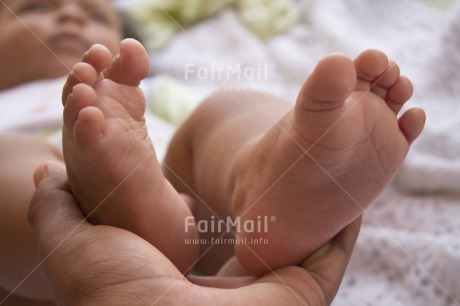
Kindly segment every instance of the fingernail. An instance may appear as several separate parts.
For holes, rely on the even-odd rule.
[[[82,55],[81,60],[82,61],[84,61],[84,58],[85,60],[89,53],[89,50],[87,51]]]
[[[114,63],[119,62],[121,58],[121,56],[122,55],[118,54],[113,57],[113,61],[112,66],[113,64]]]
[[[42,164],[35,169],[33,177],[36,188],[40,183],[46,176],[48,173],[48,166],[45,162],[44,164]]]

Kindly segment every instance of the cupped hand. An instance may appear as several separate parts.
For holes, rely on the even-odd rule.
[[[211,277],[183,276],[167,258],[153,246],[138,236],[125,230],[109,226],[93,225],[87,222],[69,189],[64,166],[56,163],[50,163],[39,166],[34,177],[37,189],[31,203],[29,217],[46,271],[54,289],[57,305],[278,305],[327,305],[331,303],[338,289],[351,254],[359,231],[361,220],[358,219],[303,262],[301,266],[286,267],[267,274],[259,278],[251,277],[233,277],[219,276]],[[239,267],[234,257],[225,267],[220,275],[229,275]]]

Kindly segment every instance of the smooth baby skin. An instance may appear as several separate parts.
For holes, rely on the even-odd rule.
[[[241,224],[251,221],[256,222],[268,216],[268,232],[238,232],[236,237],[259,240],[267,240],[269,244],[236,244],[236,253],[241,264],[252,274],[260,275],[282,266],[295,265],[333,237],[343,228],[357,218],[393,178],[408,152],[410,145],[422,131],[425,119],[423,110],[415,108],[409,110],[398,119],[397,114],[412,94],[412,86],[409,80],[401,76],[398,66],[379,51],[371,50],[363,52],[355,61],[341,55],[331,55],[321,61],[303,86],[295,106],[284,100],[266,94],[254,92],[230,93],[217,93],[204,102],[179,129],[171,143],[165,162],[165,175],[179,191],[196,195],[195,214],[201,219],[212,223],[213,218],[239,217]],[[217,261],[207,272],[212,274],[232,253],[226,244],[211,247],[203,246],[205,253],[200,263],[208,267],[210,262]],[[222,233],[204,233],[207,239],[222,237]],[[277,218],[275,222],[270,221],[272,216]],[[221,256],[226,251],[228,256]]]
[[[232,208],[235,216],[241,216],[242,221],[257,220],[259,216],[275,216],[277,221],[270,224],[268,232],[239,232],[236,236],[256,239],[262,237],[268,244],[247,245],[236,244],[236,253],[240,261],[246,269],[258,276],[278,267],[299,263],[312,252],[328,241],[347,225],[360,216],[363,212],[393,179],[404,160],[411,144],[422,131],[425,120],[424,112],[419,109],[410,109],[398,120],[397,115],[404,103],[411,97],[413,89],[409,79],[400,76],[398,67],[381,52],[370,50],[361,54],[354,62],[342,55],[332,55],[321,60],[300,91],[295,107],[243,155],[239,167],[246,170],[241,174],[236,174],[236,189]]]
[[[81,207],[92,223],[110,225],[130,230],[147,240],[161,251],[184,273],[192,268],[198,253],[198,245],[185,244],[185,238],[197,238],[197,233],[193,225],[188,232],[184,231],[184,219],[191,215],[190,209],[184,200],[165,179],[155,155],[154,149],[146,130],[144,115],[146,104],[144,95],[138,86],[141,80],[149,74],[149,59],[145,50],[139,42],[131,39],[122,41],[120,54],[112,59],[112,55],[108,49],[100,45],[93,46],[85,55],[82,63],[77,64],[69,76],[63,91],[64,113],[63,150],[71,189]]]
[[[166,176],[180,192],[191,192],[205,203],[198,203],[198,219],[207,219],[200,212],[204,207],[221,217],[232,216],[244,223],[274,216],[277,221],[269,223],[267,232],[236,232],[238,238],[265,240],[268,244],[235,244],[236,254],[243,267],[252,274],[261,275],[278,268],[298,264],[357,218],[394,177],[405,158],[411,144],[423,129],[425,115],[421,109],[411,109],[398,119],[397,114],[412,94],[412,85],[408,79],[400,76],[399,68],[380,51],[370,50],[361,54],[354,62],[343,55],[331,55],[321,61],[303,86],[293,109],[285,102],[267,95],[257,94],[252,102],[236,94],[221,94],[209,99],[185,122],[173,140],[164,164]],[[71,189],[93,223],[114,225],[133,231],[157,247],[185,272],[193,266],[198,246],[184,245],[184,239],[197,236],[196,231],[185,231],[184,226],[191,214],[188,207],[162,174],[144,125],[145,99],[137,85],[147,74],[148,57],[143,48],[134,41],[125,41],[121,48],[121,55],[112,62],[108,51],[94,46],[85,57],[85,62],[76,66],[64,89],[65,115],[64,151]]]

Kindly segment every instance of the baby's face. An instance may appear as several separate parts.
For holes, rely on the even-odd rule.
[[[80,60],[82,55],[91,45],[97,43],[102,44],[109,48],[113,53],[117,53],[122,34],[120,21],[117,14],[109,0],[5,0],[0,2],[0,90],[38,79],[59,77],[67,74],[72,67]]]

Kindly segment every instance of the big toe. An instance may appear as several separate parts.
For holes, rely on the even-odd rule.
[[[120,54],[115,57],[111,66],[104,71],[104,77],[117,83],[134,86],[138,86],[142,80],[148,76],[150,72],[150,64],[149,57],[144,47],[137,41],[133,39],[126,39],[121,42],[120,50]]]
[[[302,115],[305,111],[309,112],[314,111],[325,111],[335,109],[343,104],[348,97],[352,94],[356,86],[357,78],[356,70],[352,60],[345,56],[341,55],[330,55],[320,61],[303,86],[297,100],[295,110],[296,115]]]

